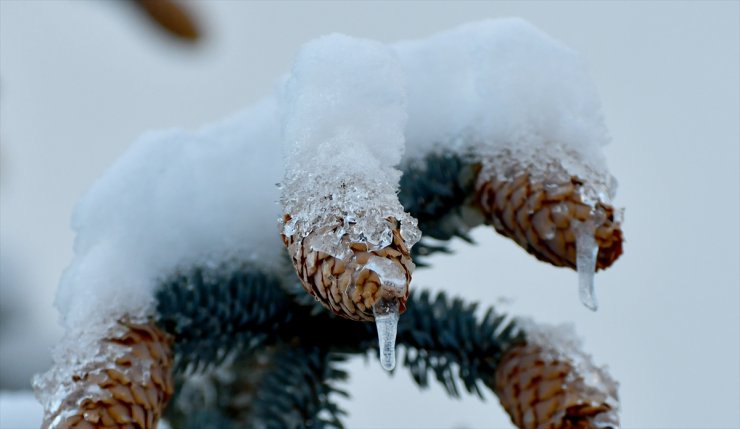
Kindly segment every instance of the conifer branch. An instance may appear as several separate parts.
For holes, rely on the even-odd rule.
[[[233,429],[245,427],[272,428],[284,428],[315,427],[342,428],[340,417],[346,413],[333,401],[336,395],[347,396],[345,392],[335,386],[336,382],[346,379],[347,374],[336,367],[344,357],[318,348],[293,347],[288,345],[264,348],[227,367],[191,381],[183,376],[180,388],[181,395],[169,409],[166,418],[177,428],[215,427],[219,429]]]
[[[336,368],[337,356],[370,353],[377,356],[377,338],[372,324],[354,322],[336,316],[295,291],[300,287],[289,279],[279,280],[253,268],[243,265],[236,269],[193,269],[190,274],[180,273],[160,288],[158,309],[160,324],[176,338],[175,353],[178,373],[188,374],[215,367],[231,356],[234,379],[243,381],[258,377],[261,393],[253,397],[260,402],[263,393],[270,398],[266,403],[279,404],[292,410],[293,404],[307,404],[306,390],[285,390],[286,374],[291,373],[293,379],[304,379],[303,385],[313,389],[319,402],[300,412],[277,408],[274,413],[258,405],[253,405],[255,419],[266,422],[265,427],[286,427],[286,422],[279,419],[297,412],[307,421],[322,421],[320,427],[337,427],[341,413],[328,397],[335,391],[331,380],[343,380],[347,376]],[[460,299],[449,300],[444,293],[433,296],[423,292],[410,295],[407,310],[399,323],[397,342],[405,351],[404,364],[421,387],[427,387],[430,373],[454,396],[460,395],[458,384],[462,384],[466,391],[480,395],[480,385],[494,378],[498,362],[503,354],[513,346],[522,342],[522,336],[512,321],[490,309],[480,319],[476,304],[468,304]],[[280,362],[267,370],[259,364],[258,356],[271,348],[282,350],[285,354],[271,358]],[[251,300],[243,303],[234,302],[230,305],[216,305],[225,296]],[[229,407],[218,414],[233,419],[234,412]],[[328,412],[329,420],[317,417],[322,411]],[[207,327],[206,336],[196,325]]]
[[[405,208],[416,219],[423,234],[422,240],[411,249],[417,266],[425,266],[424,262],[418,260],[418,256],[424,256],[437,252],[448,252],[447,246],[430,244],[429,238],[444,241],[457,237],[472,243],[468,234],[469,230],[478,225],[482,224],[484,220],[481,214],[474,208],[475,184],[480,165],[471,159],[450,152],[430,153],[422,160],[409,160],[403,166],[403,173],[400,183],[399,199]]]

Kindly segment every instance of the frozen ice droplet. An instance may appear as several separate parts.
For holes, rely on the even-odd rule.
[[[579,280],[579,296],[582,303],[591,310],[596,311],[598,306],[594,291],[594,278],[599,247],[595,240],[594,235],[595,226],[592,219],[582,223],[577,221],[574,226],[574,231],[576,238],[576,264]]]
[[[399,316],[399,304],[398,300],[386,300],[382,299],[375,304],[373,308],[378,335],[379,345],[379,354],[381,365],[385,370],[390,371],[395,367],[395,346]]]
[[[421,236],[421,232],[418,227],[417,220],[411,217],[401,222],[400,229],[400,234],[406,245],[410,248],[414,245],[420,240]]]
[[[394,290],[393,294],[396,295],[403,294],[407,285],[406,273],[400,265],[389,259],[373,255],[369,257],[365,267],[370,270],[375,272],[379,277],[381,281],[381,285],[384,289],[389,288]]]

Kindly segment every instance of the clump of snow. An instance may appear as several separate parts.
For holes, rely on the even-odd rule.
[[[98,342],[115,331],[118,320],[140,321],[154,314],[155,291],[160,281],[178,269],[196,264],[218,264],[225,260],[255,260],[264,265],[279,265],[282,248],[274,223],[279,214],[277,202],[279,194],[275,184],[281,177],[281,154],[275,99],[268,99],[252,108],[196,132],[174,130],[150,133],[139,139],[95,184],[79,203],[73,217],[73,227],[77,234],[73,260],[60,281],[56,301],[66,332],[65,337],[52,354],[57,368],[36,379],[37,389],[48,411],[60,400],[72,375],[110,357],[116,351]]]
[[[408,76],[409,122],[407,129],[407,162],[417,162],[431,151],[451,151],[474,157],[483,167],[477,179],[482,183],[495,176],[498,181],[514,180],[526,171],[530,180],[552,186],[569,183],[574,175],[583,183],[577,190],[583,203],[591,207],[593,219],[604,215],[599,203],[610,204],[616,193],[616,181],[609,173],[602,150],[609,140],[597,92],[578,53],[521,19],[500,19],[472,23],[423,39],[396,43],[394,47]],[[593,227],[589,232],[576,231],[581,302],[594,311],[597,306],[593,286],[594,267],[598,250],[593,239]]]
[[[95,184],[79,203],[73,217],[73,228],[76,232],[74,260],[63,276],[57,296],[57,304],[68,329],[86,325],[108,314],[146,315],[153,300],[153,291],[159,280],[179,267],[233,258],[248,259],[277,263],[280,247],[271,224],[278,215],[276,183],[281,173],[278,136],[274,101],[268,100],[251,109],[193,133],[177,130],[149,133],[138,140]]]
[[[565,174],[579,176],[597,188],[592,193],[608,199],[615,184],[608,172],[601,148],[610,141],[601,111],[599,97],[582,59],[578,53],[521,19],[510,18],[471,23],[424,39],[400,42],[394,45],[408,77],[409,121],[407,132],[407,157],[411,160],[425,155],[431,150],[450,150],[494,157],[505,150],[507,159],[513,159],[532,172],[546,175],[554,173],[543,168],[555,162]]]
[[[340,225],[331,243],[315,243],[323,250],[340,258],[338,244],[346,234],[350,241],[368,244],[369,249],[379,249],[391,244],[393,224],[387,220],[393,218],[400,222],[401,231],[408,246],[412,246],[420,236],[414,219],[405,213],[396,196],[401,173],[397,167],[402,157],[407,114],[404,73],[392,50],[378,42],[356,39],[336,34],[320,38],[306,45],[299,54],[281,95],[281,115],[284,125],[283,137],[287,151],[287,164],[281,199],[284,212],[292,217],[284,224],[283,233],[287,236],[307,237],[314,230],[328,226]]]

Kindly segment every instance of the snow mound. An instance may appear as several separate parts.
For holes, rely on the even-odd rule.
[[[378,42],[356,39],[336,34],[320,38],[306,45],[299,54],[281,95],[281,115],[284,125],[284,142],[287,150],[286,169],[281,198],[284,212],[292,217],[284,224],[283,233],[287,236],[305,237],[314,230],[329,225],[343,225],[337,231],[335,243],[322,243],[322,251],[336,246],[337,250],[327,252],[335,256],[343,236],[348,235],[351,242],[367,243],[371,250],[385,247],[391,243],[393,224],[386,219],[394,218],[401,223],[401,232],[409,247],[418,241],[419,235],[415,220],[405,213],[396,196],[401,173],[397,167],[402,157],[407,114],[404,73],[398,60],[388,47]]]
[[[179,269],[195,265],[219,264],[227,260],[257,261],[264,266],[279,266],[282,247],[274,221],[279,217],[277,181],[281,178],[280,140],[275,101],[270,99],[228,119],[195,132],[173,130],[150,133],[140,138],[95,184],[79,203],[73,217],[73,227],[77,234],[72,262],[60,281],[56,301],[66,331],[64,339],[53,351],[55,368],[44,376],[35,377],[36,387],[47,410],[61,399],[65,389],[54,389],[69,381],[72,375],[108,358],[114,352],[98,342],[115,331],[119,319],[139,322],[154,315],[155,292],[161,280]]]
[[[556,159],[564,175],[575,175],[599,185],[598,197],[609,198],[615,185],[608,172],[601,148],[610,141],[597,92],[580,54],[521,19],[508,18],[470,23],[423,39],[399,42],[393,46],[404,67],[408,84],[409,121],[406,134],[408,160],[420,158],[432,151],[445,150],[495,156],[506,150],[506,159],[512,159],[537,173],[537,166],[546,167]],[[544,176],[552,171],[538,171]]]

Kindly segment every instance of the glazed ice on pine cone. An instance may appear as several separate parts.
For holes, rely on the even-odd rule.
[[[426,39],[397,43],[394,47],[408,76],[409,120],[403,184],[413,192],[401,192],[404,206],[420,220],[420,226],[425,235],[445,240],[456,235],[465,236],[466,231],[484,221],[541,260],[578,270],[581,300],[590,308],[596,308],[593,286],[593,272],[609,267],[622,252],[621,211],[612,206],[617,184],[608,170],[601,148],[610,140],[602,116],[598,95],[577,52],[520,19],[503,19],[468,24]]]
[[[391,369],[394,364],[393,346],[398,318],[405,309],[413,267],[409,249],[420,239],[416,221],[404,211],[396,195],[400,173],[396,167],[402,156],[406,118],[405,81],[401,67],[389,48],[377,42],[354,39],[339,35],[330,35],[310,43],[300,52],[284,88],[281,101],[282,115],[285,122],[284,141],[288,153],[286,173],[282,185],[281,203],[284,213],[281,232],[303,287],[328,309],[341,316],[358,321],[375,321],[378,327],[383,366]]]

